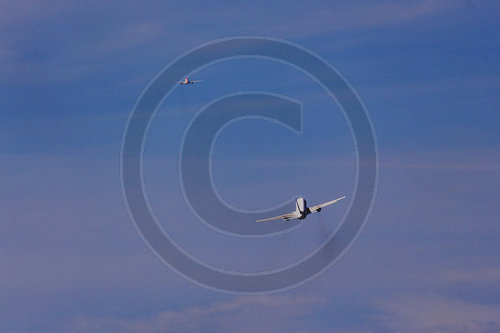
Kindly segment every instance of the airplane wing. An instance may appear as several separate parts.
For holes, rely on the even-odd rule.
[[[194,82],[192,83],[197,82],[201,82],[204,80],[194,80],[189,82]]]
[[[295,218],[295,215],[293,211],[292,213],[290,213],[274,217],[270,218],[262,219],[263,220],[258,220],[255,222],[262,222],[274,220],[283,219],[287,220]]]
[[[347,197],[345,196],[339,198],[322,204],[310,207],[309,208],[310,212],[313,213],[320,211],[323,207],[333,204]]]

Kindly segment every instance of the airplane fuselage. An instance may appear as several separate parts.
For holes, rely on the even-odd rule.
[[[308,208],[307,207],[307,203],[305,199],[301,197],[300,197],[296,199],[296,209],[295,213],[298,217],[297,218],[301,220],[306,218],[306,217],[310,212]]]

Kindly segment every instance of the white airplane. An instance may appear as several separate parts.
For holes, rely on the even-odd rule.
[[[187,76],[184,80],[179,82],[181,84],[193,84],[198,82],[202,82],[202,80],[189,80],[189,79]]]
[[[319,212],[324,207],[335,203],[345,198],[345,196],[339,198],[316,206],[308,207],[305,199],[301,197],[296,199],[296,207],[295,211],[290,213],[266,219],[258,220],[255,222],[262,222],[274,220],[283,219],[286,221],[293,219],[301,219],[299,220],[305,219],[308,214]]]

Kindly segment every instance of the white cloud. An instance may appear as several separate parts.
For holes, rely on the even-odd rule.
[[[500,329],[500,307],[497,305],[489,305],[472,303],[458,300],[454,300],[434,295],[405,295],[403,296],[393,296],[379,299],[374,303],[375,308],[382,313],[374,318],[377,322],[376,326],[381,328],[385,331],[389,330],[397,332],[493,332],[498,332]]]
[[[322,297],[305,295],[299,296],[264,295],[266,296],[239,296],[227,301],[217,302],[210,305],[189,307],[179,311],[166,310],[148,319],[141,319],[135,320],[106,317],[95,318],[89,317],[77,317],[68,330],[72,332],[180,332],[256,332],[260,331],[279,332],[306,332],[303,328],[303,320],[320,306],[326,304]]]

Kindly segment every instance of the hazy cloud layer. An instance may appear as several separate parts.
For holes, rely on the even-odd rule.
[[[227,301],[217,302],[204,307],[198,306],[186,308],[180,311],[162,311],[150,319],[132,320],[107,317],[103,318],[94,318],[84,317],[76,318],[68,331],[73,332],[187,332],[228,332],[236,330],[240,332],[255,332],[265,328],[274,332],[304,332],[309,331],[304,323],[311,324],[306,321],[307,316],[326,303],[324,298],[303,295],[295,297],[281,296],[273,296],[237,297]]]

